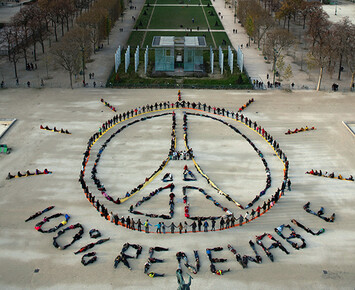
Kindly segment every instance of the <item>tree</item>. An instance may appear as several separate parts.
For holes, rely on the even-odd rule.
[[[354,52],[354,42],[355,26],[347,16],[339,22],[332,25],[332,30],[333,40],[331,43],[334,53],[335,57],[338,61],[339,65],[338,76],[338,80],[340,80],[342,71],[344,58],[346,58],[346,55],[353,54]]]
[[[276,13],[276,18],[280,20],[281,19],[283,18],[284,20],[284,27],[285,29],[286,21],[287,19],[288,27],[288,32],[289,30],[289,26],[291,18],[295,15],[297,8],[299,5],[298,0],[284,0],[280,8]]]
[[[330,28],[331,28],[331,24],[328,20],[329,16],[322,9],[318,9],[310,14],[308,34],[311,42],[309,61],[315,63],[319,68],[319,77],[317,87],[317,91],[321,90],[320,89],[324,67],[329,64],[330,56],[332,52],[331,47],[332,39],[331,35],[332,35]]]
[[[254,36],[257,41],[258,47],[259,49],[261,40],[265,35],[274,25],[274,21],[272,17],[258,4],[257,5],[254,10],[254,19],[255,19],[254,23],[255,29]]]
[[[10,22],[9,24],[2,29],[1,34],[1,38],[5,40],[6,40],[7,44],[8,54],[9,60],[14,64],[14,68],[15,78],[18,78],[17,68],[17,64],[21,56],[21,51],[22,37],[23,35],[20,30],[20,27]]]
[[[264,52],[266,56],[273,60],[272,68],[273,72],[273,84],[275,84],[276,63],[279,57],[283,54],[284,50],[288,49],[294,43],[294,39],[293,37],[287,30],[279,28],[277,28],[270,31],[267,34],[266,41],[264,49]]]
[[[72,79],[72,75],[80,70],[80,66],[82,58],[82,53],[78,39],[77,35],[74,30],[70,31],[63,36],[60,42],[53,46],[51,52],[53,54],[55,62],[60,65],[63,69],[67,71],[69,75],[71,88],[73,89]]]
[[[80,27],[88,29],[89,32],[90,30],[90,40],[93,46],[93,50],[95,54],[95,52],[97,45],[105,36],[105,19],[107,19],[107,17],[108,13],[106,9],[99,7],[96,4],[95,7],[88,12],[83,14],[79,17],[78,16],[77,22]]]
[[[303,29],[305,29],[307,17],[312,13],[321,7],[321,3],[320,2],[316,2],[314,1],[310,2],[303,0],[300,6],[299,13],[302,16],[303,20]]]
[[[283,74],[283,78],[286,80],[288,80],[293,77],[293,73],[292,68],[290,64],[288,64],[284,70]]]
[[[247,35],[248,35],[249,39],[249,47],[250,45],[250,40],[251,38],[254,34],[255,28],[254,24],[254,20],[252,16],[250,15],[248,15],[246,19],[245,27]]]
[[[31,19],[32,15],[31,16],[30,6],[26,6],[23,8],[16,14],[14,16],[12,19],[12,23],[18,27],[20,32],[23,36],[22,39],[21,46],[24,56],[25,61],[25,65],[27,65],[27,49],[30,43],[30,36],[29,23]]]

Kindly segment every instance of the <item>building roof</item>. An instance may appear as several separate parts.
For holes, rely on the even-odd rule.
[[[187,36],[183,37],[167,36],[154,36],[152,43],[152,47],[157,47],[155,48],[162,47],[196,47],[194,48],[202,47],[206,47],[206,41],[204,36]]]

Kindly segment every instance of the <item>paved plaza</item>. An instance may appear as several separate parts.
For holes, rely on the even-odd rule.
[[[260,217],[242,226],[215,232],[157,235],[153,225],[149,234],[130,230],[113,224],[103,218],[87,200],[78,181],[83,155],[89,138],[107,120],[116,114],[101,102],[101,98],[117,108],[119,113],[144,105],[177,100],[177,90],[114,90],[10,89],[2,91],[0,102],[0,116],[18,119],[0,140],[13,148],[10,155],[0,155],[0,183],[2,200],[0,204],[1,238],[1,289],[33,288],[108,289],[117,288],[176,289],[177,252],[184,251],[194,265],[193,250],[199,250],[201,269],[193,278],[191,289],[214,289],[222,285],[227,289],[273,288],[352,289],[354,282],[354,198],[354,182],[308,175],[304,173],[311,169],[332,172],[347,177],[355,173],[354,137],[341,122],[353,120],[354,103],[352,94],[302,92],[294,93],[182,90],[182,96],[185,101],[205,103],[235,111],[253,97],[255,101],[244,110],[243,114],[266,129],[279,143],[289,160],[292,191],[288,191],[272,209]],[[237,134],[220,123],[191,116],[188,120],[189,143],[201,168],[223,190],[242,203],[248,202],[265,185],[265,173],[259,158]],[[167,155],[170,144],[171,117],[162,117],[138,123],[118,134],[107,147],[98,167],[98,173],[107,190],[115,197],[123,197],[126,191],[135,186],[155,170]],[[191,161],[171,161],[160,175],[131,200],[135,202],[162,184],[160,180],[168,170],[174,175],[176,201],[174,221],[184,221],[184,205],[182,201],[182,186],[188,185],[202,187],[209,194],[236,214],[244,212],[218,194],[195,169]],[[51,205],[56,207],[47,216],[60,212],[70,215],[69,224],[81,223],[84,228],[83,238],[65,250],[58,250],[52,246],[54,233],[39,233],[33,228],[44,216],[26,223],[25,218]],[[242,268],[227,247],[229,243],[242,254],[253,255],[248,241],[265,232],[271,234],[283,244],[290,253],[286,254],[278,249],[271,249],[275,261],[271,263],[260,246],[255,246],[263,260],[261,264],[249,263],[247,270]],[[249,137],[263,154],[269,165],[272,179],[271,187],[260,200],[260,204],[274,193],[282,180],[282,165],[269,145],[257,134],[243,125],[226,117],[210,114],[235,126]],[[274,228],[289,223],[295,219],[315,232],[324,227],[325,232],[316,237],[295,226],[295,231],[305,239],[307,248],[296,250],[274,232]],[[80,263],[81,255],[73,255],[74,251],[92,242],[88,233],[91,228],[99,229],[103,238],[110,237],[110,241],[92,248],[97,254],[97,261],[85,267]],[[144,248],[139,259],[129,259],[132,270],[128,270],[122,263],[115,270],[112,263],[126,242],[139,244]],[[196,193],[190,192],[190,215],[219,215],[219,209]],[[156,252],[155,257],[163,259],[164,263],[153,264],[150,271],[165,273],[166,277],[152,279],[143,273],[143,266],[149,256],[148,251],[151,246],[169,247],[168,252]],[[168,193],[163,191],[137,210],[147,213],[166,213],[168,209]],[[231,272],[221,276],[212,275],[205,249],[223,246],[223,251],[213,253],[215,257],[228,259],[227,263],[215,263],[218,269],[230,268]],[[130,202],[114,206],[98,192],[91,180],[89,169],[86,182],[100,201],[123,216],[129,215]],[[329,223],[304,211],[302,206],[310,200],[313,211],[324,207],[326,217],[336,213],[335,223]],[[4,180],[8,173],[32,171],[49,169],[53,174]],[[183,151],[182,126],[183,109],[175,110],[177,118],[177,148]],[[186,163],[197,177],[197,182],[182,182],[182,172]],[[40,125],[67,129],[73,134],[69,135],[41,130]],[[317,130],[290,135],[283,134],[288,130],[307,126]],[[57,240],[62,245],[71,241],[72,232]],[[43,227],[48,228],[60,222],[56,220]],[[150,224],[155,225],[158,220],[149,217]],[[188,269],[182,268],[187,281]],[[118,128],[130,122],[125,121],[114,128]],[[136,220],[143,216],[130,215]],[[271,242],[262,240],[268,247]],[[100,148],[93,146],[93,153]]]

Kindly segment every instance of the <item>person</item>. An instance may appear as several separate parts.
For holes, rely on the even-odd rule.
[[[201,232],[202,222],[201,218],[198,218],[198,230],[200,233],[200,230]]]
[[[239,226],[242,226],[243,220],[244,219],[242,215],[240,213],[239,219],[238,217],[239,222]]]
[[[149,224],[148,218],[144,224],[145,229],[145,233],[149,233],[149,226],[151,226],[150,222]]]
[[[140,219],[138,219],[137,224],[137,230],[140,231],[141,231],[141,228],[142,224]]]
[[[165,260],[155,258],[153,257],[149,257],[148,260],[150,263],[163,263],[164,261]]]
[[[165,274],[163,273],[164,274],[153,273],[155,272],[151,272],[147,274],[148,276],[152,278],[159,277],[164,277]]]
[[[291,191],[291,182],[289,178],[287,181],[287,186],[289,191]]]
[[[224,222],[223,216],[220,221],[220,230],[223,230],[224,228],[225,220]]]
[[[181,235],[183,228],[183,226],[181,222],[180,222],[178,226],[179,232]]]
[[[174,234],[174,229],[177,228],[174,223],[173,221],[170,226],[169,225],[172,234]]]
[[[187,229],[188,225],[186,221],[184,223],[184,232],[187,233]]]
[[[154,226],[157,227],[157,228],[156,232],[161,234],[161,222],[160,222]]]
[[[185,283],[182,273],[181,267],[179,264],[178,270],[177,268],[176,273],[177,281],[179,285],[178,290],[188,290],[190,289],[191,281],[193,278],[188,274],[187,274],[189,277],[189,282],[187,283]]]
[[[208,232],[208,228],[209,224],[208,225],[207,219],[204,223],[204,232]]]
[[[9,172],[7,177],[6,178],[7,180],[11,179],[15,177],[13,174],[12,176],[10,172]]]
[[[215,231],[216,220],[214,219],[213,218],[211,225],[211,231]]]
[[[244,218],[246,222],[249,222],[249,214],[250,213],[246,212]]]
[[[144,273],[146,274],[148,271],[151,265],[151,264],[148,260],[144,265]]]

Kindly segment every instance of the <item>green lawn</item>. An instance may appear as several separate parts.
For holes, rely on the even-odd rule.
[[[152,6],[144,6],[142,9],[142,10],[139,17],[138,18],[135,25],[135,29],[137,26],[139,29],[143,29],[147,28],[148,22],[150,18],[153,8]]]
[[[137,45],[141,46],[141,42],[143,38],[145,32],[141,31],[134,31],[133,33],[132,31],[128,40],[127,45],[130,45],[132,47],[136,47]],[[148,45],[151,46],[151,45],[152,44]]]
[[[157,0],[156,4],[179,4],[177,5],[186,4],[197,5],[201,4],[200,1],[200,0]],[[211,1],[209,0],[201,0],[202,4],[203,5],[211,4]],[[150,4],[155,3],[155,0],[147,0]]]
[[[162,7],[156,6],[154,12],[149,28],[150,29],[173,29],[190,28],[197,29],[198,26],[201,29],[207,29],[208,27],[201,7],[196,6],[194,7],[187,7],[183,6],[179,7],[172,7],[166,6]],[[195,19],[193,24],[192,19]]]
[[[214,30],[224,30],[224,28],[213,6],[209,6],[211,7],[203,7],[203,8],[205,11],[207,18],[207,22],[208,20],[211,29]]]
[[[228,36],[225,32],[213,32],[213,37],[214,37],[217,48],[220,46],[224,49],[227,49],[228,45],[231,45],[231,43]],[[225,40],[225,42],[223,45],[223,40]]]

